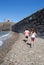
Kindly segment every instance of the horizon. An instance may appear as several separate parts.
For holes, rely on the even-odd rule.
[[[36,0],[30,0],[32,1],[28,0],[0,0],[0,22],[4,22],[8,20],[9,20],[16,23],[29,16],[39,10],[43,8],[44,8],[44,0],[38,0],[40,1]]]

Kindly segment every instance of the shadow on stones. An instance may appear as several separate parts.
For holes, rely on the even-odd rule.
[[[30,46],[31,49],[31,44],[32,43],[28,43],[26,44]]]
[[[26,43],[28,41],[24,39],[23,41]]]

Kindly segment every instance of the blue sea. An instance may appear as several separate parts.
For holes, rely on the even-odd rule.
[[[2,46],[3,42],[4,41],[8,38],[11,32],[9,31],[0,31],[0,46]]]

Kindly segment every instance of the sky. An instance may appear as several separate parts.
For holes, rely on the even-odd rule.
[[[29,16],[35,12],[41,9],[42,8],[44,8],[44,0],[0,0],[0,22],[3,22],[9,19],[10,21],[14,22],[18,22],[23,19],[27,17],[28,16]]]

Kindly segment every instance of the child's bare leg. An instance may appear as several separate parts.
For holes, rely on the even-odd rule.
[[[34,45],[34,40],[33,42],[33,47]]]
[[[34,41],[31,41],[31,45],[34,46]]]

